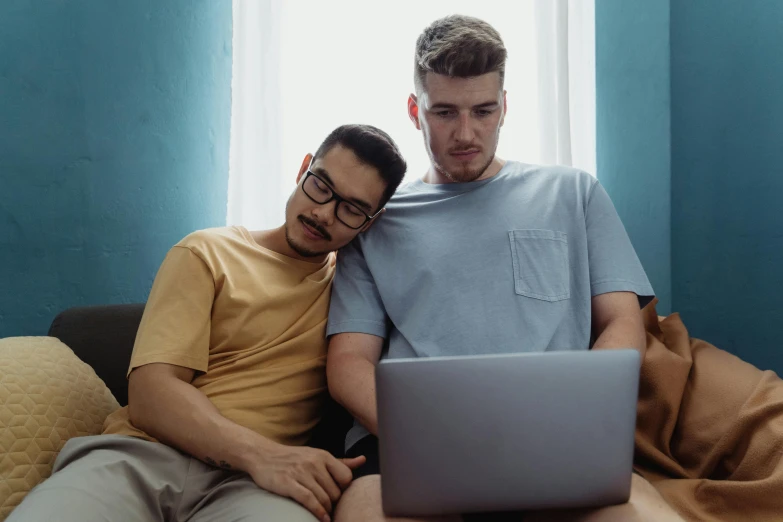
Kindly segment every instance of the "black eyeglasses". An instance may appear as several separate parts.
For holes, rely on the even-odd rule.
[[[341,223],[354,230],[362,228],[367,222],[377,216],[380,212],[370,216],[358,207],[337,194],[324,180],[308,169],[302,186],[303,192],[314,202],[320,204],[326,204],[333,200],[338,202],[335,209],[335,216]]]

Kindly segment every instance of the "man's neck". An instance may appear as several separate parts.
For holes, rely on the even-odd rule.
[[[423,182],[429,184],[441,184],[462,183],[453,180],[447,177],[436,169],[432,164],[422,179]],[[495,156],[489,165],[479,177],[469,182],[475,182],[485,180],[493,177],[498,174],[506,162],[502,159],[496,156]]]
[[[283,226],[275,229],[256,231],[250,231],[250,235],[256,243],[264,248],[271,250],[284,256],[318,265],[323,263],[328,254],[312,257],[302,256],[292,249],[286,238],[285,227]]]

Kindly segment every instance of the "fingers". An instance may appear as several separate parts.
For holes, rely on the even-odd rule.
[[[283,469],[273,472],[267,467],[254,479],[259,486],[272,492],[289,497],[300,504],[316,516],[320,522],[331,522],[330,514],[342,495],[342,492],[350,486],[353,478],[352,470],[366,462],[365,456],[348,459],[337,459],[329,453],[321,450],[313,450],[308,448],[292,453],[293,459],[285,464]]]
[[[313,475],[304,475],[299,478],[299,483],[311,491],[315,496],[318,501],[325,509],[327,514],[332,512],[332,501],[329,496]]]
[[[306,508],[321,522],[330,522],[331,519],[325,507],[318,499],[313,491],[298,482],[293,482],[290,489],[288,496]]]
[[[333,505],[337,503],[342,493],[342,489],[341,487],[328,470],[326,463],[324,462],[319,470],[314,474],[314,478],[330,498]]]
[[[352,458],[340,459],[342,463],[349,467],[352,470],[354,470],[366,463],[366,456],[359,456]]]
[[[341,490],[345,490],[351,483],[353,479],[351,468],[346,465],[343,461],[343,459],[337,459],[331,456],[326,461],[327,468],[330,474],[339,486]]]

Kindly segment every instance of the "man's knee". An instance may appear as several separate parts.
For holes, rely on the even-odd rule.
[[[335,522],[350,522],[354,520],[373,521],[384,520],[381,503],[380,484],[380,475],[368,475],[354,481],[343,494],[336,507],[334,515]]]
[[[67,522],[83,522],[113,520],[121,520],[130,522],[150,520],[161,508],[148,504],[145,500],[156,495],[145,495],[137,479],[138,473],[130,472],[128,464],[119,452],[99,451],[78,451],[85,446],[102,442],[96,437],[86,437],[81,440],[72,439],[60,453],[53,474],[29,492],[19,505],[11,513],[7,521],[13,522],[53,520]]]
[[[369,475],[356,480],[345,492],[337,505],[334,518],[335,522],[354,522],[360,520],[364,522],[461,522],[461,516],[413,519],[405,518],[388,518],[384,515],[382,506],[381,485],[380,475]]]
[[[36,522],[48,520],[55,520],[59,522],[88,522],[92,520],[108,520],[112,513],[99,499],[80,488],[54,487],[45,483],[33,489],[11,513],[5,522]]]
[[[640,476],[633,474],[631,496],[628,503],[597,509],[588,509],[557,511],[544,511],[528,514],[524,517],[525,522],[536,522],[540,521],[559,522],[684,522],[683,518],[678,515],[665,501],[652,484]]]

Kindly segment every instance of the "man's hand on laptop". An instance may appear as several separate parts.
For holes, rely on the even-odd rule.
[[[259,487],[270,492],[293,499],[310,511],[321,521],[327,522],[331,520],[330,515],[342,493],[352,482],[352,471],[365,463],[365,456],[349,459],[338,459],[325,451],[307,447],[291,447],[275,443],[271,443],[259,449],[256,454],[248,456],[249,460],[243,467]]]

